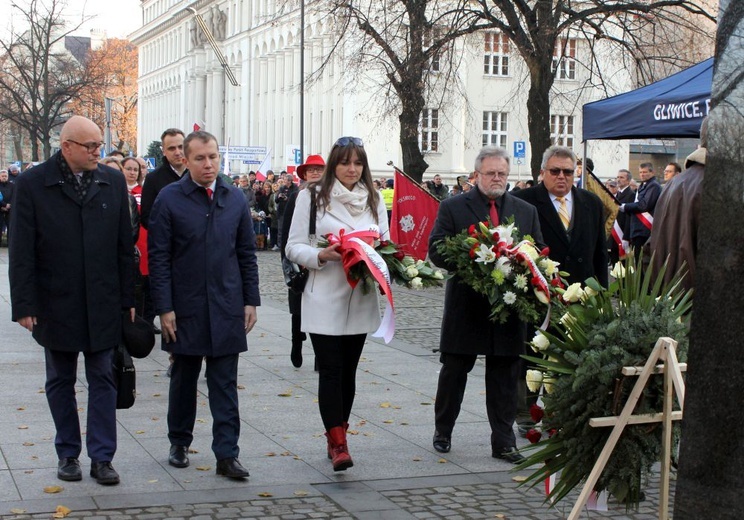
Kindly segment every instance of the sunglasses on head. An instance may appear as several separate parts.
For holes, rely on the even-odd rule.
[[[552,168],[547,170],[552,176],[557,176],[561,174],[562,173],[567,177],[571,176],[573,175],[575,170],[573,169]]]
[[[353,144],[360,147],[364,146],[362,139],[357,137],[346,136],[340,138],[335,142],[334,147],[339,146],[344,147],[350,145],[348,144]]]

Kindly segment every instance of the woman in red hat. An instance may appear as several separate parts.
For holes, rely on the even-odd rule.
[[[294,367],[298,368],[302,366],[302,346],[307,334],[301,331],[301,305],[302,295],[290,289],[288,293],[289,309],[292,319],[292,338],[291,361]],[[321,178],[326,164],[321,155],[310,155],[304,164],[300,165],[296,170],[297,174],[303,183],[301,189],[311,184],[317,183]],[[284,259],[287,240],[299,191],[295,191],[290,196],[285,209],[282,232],[281,255]]]

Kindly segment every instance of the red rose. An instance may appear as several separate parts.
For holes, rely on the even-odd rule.
[[[541,282],[539,278],[537,277],[532,277],[531,280],[531,284],[534,286],[539,286]]]
[[[527,432],[526,437],[530,442],[534,444],[540,441],[542,436],[542,433],[536,429],[532,428],[534,429],[531,429]]]
[[[405,257],[406,256],[404,252],[400,251],[395,251],[397,252],[393,253],[393,257],[397,259],[398,260],[402,261]]]
[[[470,250],[469,255],[471,259],[474,259],[476,255],[476,251],[479,247],[479,244],[475,244]]]
[[[473,224],[469,226],[468,230],[468,234],[472,236],[474,236],[476,235],[476,231],[475,224]]]
[[[492,238],[495,243],[498,243],[500,238],[500,236],[498,232],[494,232],[492,235]]]
[[[549,247],[546,247],[540,251],[540,256],[547,257],[549,256]]]
[[[556,428],[552,428],[548,430],[548,436],[551,437],[557,433],[557,429]]]
[[[535,423],[539,423],[542,419],[544,415],[544,410],[540,406],[536,404],[532,404],[530,408],[530,415],[532,419]]]

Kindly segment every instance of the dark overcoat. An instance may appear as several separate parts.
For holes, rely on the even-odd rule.
[[[177,354],[219,357],[242,352],[247,349],[244,306],[260,306],[255,239],[252,220],[242,191],[226,184],[222,178],[217,178],[213,200],[209,200],[205,190],[194,182],[187,173],[181,180],[163,187],[152,208],[148,233],[148,259],[152,300],[157,315],[172,311],[176,314],[176,342],[162,344],[163,349]]]
[[[64,180],[55,156],[26,172],[16,180],[15,200],[10,211],[15,231],[11,234],[9,267],[13,321],[29,316],[38,317],[32,334],[39,344],[52,350],[76,352],[105,350],[115,346],[120,342],[122,310],[134,307],[133,284],[133,244],[128,195],[124,175],[109,167],[99,165],[92,173],[94,179],[82,204],[72,186]]]
[[[599,197],[588,191],[574,187],[572,189],[573,211],[570,227],[567,233],[546,188],[542,183],[537,186],[519,191],[515,195],[534,206],[537,210],[544,239],[550,250],[549,258],[560,263],[559,270],[569,272],[567,280],[571,283],[579,282],[584,283],[586,279],[596,276],[599,282],[606,287],[608,282],[608,258],[606,237],[604,225],[604,209]]]
[[[649,230],[639,217],[640,214],[647,212],[653,216],[654,215],[657,202],[661,194],[662,188],[656,177],[653,177],[640,185],[637,192],[636,201],[624,205],[624,210],[629,216],[630,239],[637,238],[649,238],[651,234],[651,230]]]
[[[503,325],[490,321],[489,316],[491,307],[486,297],[482,296],[461,281],[460,277],[453,271],[454,276],[446,282],[444,309],[440,340],[440,351],[444,353],[479,355],[517,356],[523,354],[527,335],[526,326],[513,316]],[[453,236],[468,228],[472,224],[487,220],[490,207],[476,187],[464,194],[446,199],[440,203],[437,218],[429,239],[429,255],[434,264],[452,271],[453,267],[447,263],[437,250],[437,243],[448,236]],[[511,193],[504,193],[499,210],[499,221],[504,224],[511,215],[521,234],[530,234],[539,245],[543,243],[538,216],[535,208],[516,198]]]

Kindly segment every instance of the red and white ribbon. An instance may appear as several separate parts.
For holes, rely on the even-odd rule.
[[[641,222],[647,229],[651,230],[653,225],[653,216],[649,213],[647,212],[643,212],[645,213],[640,213],[636,215]]]
[[[391,280],[390,274],[385,261],[375,250],[373,246],[375,240],[379,240],[379,232],[375,229],[347,233],[342,228],[338,236],[331,234],[327,236],[329,244],[340,244],[337,250],[342,256],[342,264],[347,276],[347,280],[351,287],[355,289],[360,279],[355,279],[350,273],[353,266],[360,262],[365,264],[383,293],[387,296],[386,307],[380,326],[371,336],[376,337],[382,337],[387,344],[394,338],[395,325],[394,305],[392,291],[390,286]]]
[[[612,232],[612,236],[615,243],[617,244],[619,257],[621,259],[626,257],[626,251],[625,247],[624,234],[622,229],[616,220],[613,225]]]

